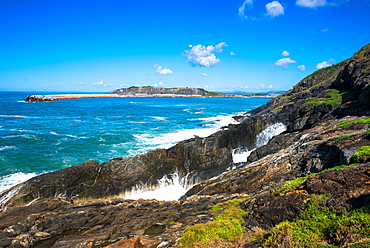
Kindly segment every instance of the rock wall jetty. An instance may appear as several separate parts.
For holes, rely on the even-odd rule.
[[[53,95],[31,95],[26,97],[24,101],[27,102],[42,102],[55,101],[72,99],[91,98],[106,98],[117,97],[121,97],[120,95],[114,94],[57,94]]]
[[[319,247],[370,247],[370,48],[370,44],[361,49],[346,61],[319,70],[303,79],[289,91],[271,100],[265,105],[239,116],[240,123],[230,125],[205,138],[196,137],[179,143],[168,149],[157,149],[147,153],[128,158],[116,158],[101,164],[95,161],[88,161],[62,170],[40,175],[0,193],[0,247],[7,247]],[[125,194],[135,188],[147,189],[158,187],[160,178],[177,174],[192,188],[177,201],[139,200],[123,199]],[[235,155],[246,156],[235,164],[233,159]]]

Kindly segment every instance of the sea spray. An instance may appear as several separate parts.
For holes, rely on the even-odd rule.
[[[267,144],[271,138],[282,133],[283,132],[287,130],[286,126],[282,123],[276,123],[272,125],[271,125],[265,129],[260,133],[256,136],[256,141],[255,143],[256,147],[260,147]]]
[[[155,187],[141,187],[137,186],[133,187],[130,192],[126,192],[124,198],[127,199],[135,199],[133,200],[142,199],[152,199],[169,201],[173,200],[177,200],[187,192],[190,187],[199,182],[193,177],[189,178],[189,175],[182,177],[177,173],[169,175],[165,175],[158,181],[158,185]]]
[[[282,123],[276,123],[269,126],[256,136],[255,147],[257,148],[267,144],[271,138],[278,135],[287,130],[286,126]],[[233,162],[236,163],[246,162],[248,157],[254,149],[253,150],[249,150],[245,147],[241,147],[243,148],[237,148],[232,151],[233,158]]]

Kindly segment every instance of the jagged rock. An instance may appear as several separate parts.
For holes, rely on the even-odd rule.
[[[87,161],[75,166],[58,171],[43,174],[33,178],[18,186],[3,193],[3,196],[12,192],[17,192],[10,202],[3,205],[16,206],[24,205],[36,199],[57,198],[72,200],[80,198],[103,198],[109,196],[116,196],[131,191],[133,187],[141,187],[145,189],[157,184],[159,179],[165,176],[171,177],[171,174],[176,173],[183,177],[188,176],[190,183],[194,183],[200,180],[205,180],[220,174],[232,165],[232,157],[231,153],[227,148],[222,146],[214,136],[203,139],[196,137],[184,142],[182,142],[169,149],[157,149],[144,154],[122,159],[118,158],[99,165],[96,161]]]
[[[321,195],[322,194],[328,194],[332,195],[327,200],[326,205],[331,208],[337,210],[344,209],[350,206],[357,208],[370,204],[370,163],[330,171],[320,174],[312,176],[304,183],[293,191],[283,195],[272,194],[263,195],[247,200],[242,204],[242,208],[251,212],[246,218],[244,225],[249,229],[258,227],[265,229],[269,229],[281,222],[286,221],[292,221],[304,207],[310,199],[311,194]]]
[[[98,202],[88,202],[80,204],[74,204],[60,199],[44,200],[25,207],[12,208],[6,212],[0,214],[0,241],[1,247],[44,247],[143,247],[156,247],[160,244],[164,247],[173,247],[181,234],[188,226],[209,221],[214,217],[214,213],[209,210],[213,205],[231,198],[205,196],[181,203],[176,201],[168,202],[141,200],[135,201],[131,200],[115,199]]]

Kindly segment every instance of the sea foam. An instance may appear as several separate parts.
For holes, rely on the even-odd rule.
[[[8,189],[17,184],[25,181],[37,175],[36,173],[25,173],[19,172],[17,173],[12,174],[2,177],[0,177],[0,193]]]

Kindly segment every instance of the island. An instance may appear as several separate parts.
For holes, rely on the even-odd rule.
[[[191,88],[187,87],[173,88],[167,88],[148,86],[130,86],[132,87],[119,89],[103,94],[64,94],[42,95],[31,95],[26,97],[24,101],[27,102],[43,102],[65,100],[71,99],[92,98],[100,98],[123,97],[158,97],[181,98],[272,98],[276,95],[270,94],[258,94],[238,95],[215,92],[208,91],[201,88]]]

